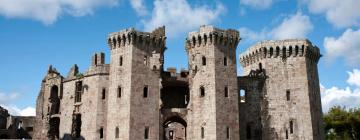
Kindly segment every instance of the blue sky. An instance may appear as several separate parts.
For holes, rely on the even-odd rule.
[[[225,0],[200,0],[196,1],[184,0],[156,0],[152,1],[138,0],[76,0],[72,1],[64,0],[35,0],[31,1],[21,0],[0,0],[0,46],[1,50],[0,61],[1,65],[0,74],[0,105],[4,106],[17,115],[30,115],[34,113],[35,101],[40,89],[40,85],[48,67],[51,63],[65,77],[73,64],[78,64],[81,71],[85,71],[89,65],[92,54],[102,51],[109,55],[109,50],[106,41],[108,34],[125,28],[134,27],[139,30],[148,31],[165,24],[167,33],[167,50],[165,54],[165,67],[187,68],[187,59],[184,44],[187,33],[198,29],[200,25],[213,25],[220,28],[232,28],[240,31],[240,35],[243,39],[240,43],[237,50],[238,55],[252,45],[259,41],[270,39],[307,38],[319,47],[323,56],[318,64],[324,111],[333,105],[342,105],[350,107],[360,107],[360,101],[360,35],[360,13],[358,9],[360,1],[356,0]],[[239,73],[241,75],[241,67],[238,63]]]

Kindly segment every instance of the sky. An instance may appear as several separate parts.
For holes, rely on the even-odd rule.
[[[91,56],[96,52],[105,52],[107,61],[109,63],[109,49],[106,41],[109,33],[119,31],[123,29],[133,27],[141,31],[150,31],[159,26],[166,26],[166,33],[167,37],[165,57],[165,67],[187,68],[187,58],[184,45],[188,32],[197,30],[202,25],[212,25],[219,28],[225,29],[229,28],[239,30],[242,39],[238,46],[237,55],[239,55],[249,47],[263,40],[277,39],[306,38],[320,48],[322,57],[318,63],[323,111],[327,112],[331,106],[338,105],[349,108],[360,107],[360,12],[358,8],[360,4],[360,0],[209,0],[30,0],[0,0],[0,105],[8,109],[11,114],[24,116],[35,115],[36,99],[40,90],[41,81],[45,75],[49,65],[53,65],[63,76],[67,75],[72,65],[77,64],[83,72],[90,66]],[[238,75],[243,75],[240,64],[238,62]]]

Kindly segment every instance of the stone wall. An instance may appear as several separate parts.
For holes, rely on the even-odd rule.
[[[189,33],[186,43],[186,48],[189,60],[190,78],[190,99],[188,117],[188,139],[239,139],[238,101],[238,94],[236,70],[236,47],[239,41],[239,33],[234,30],[222,30],[209,26],[201,26],[199,32],[193,32]]]
[[[244,67],[244,71],[248,74],[257,69],[264,69],[266,76],[264,95],[265,104],[263,110],[266,110],[262,113],[263,127],[262,135],[264,139],[324,139],[320,134],[321,114],[321,105],[318,78],[316,66],[320,56],[319,49],[306,40],[283,40],[281,41],[268,41],[259,43],[241,55],[240,61]]]

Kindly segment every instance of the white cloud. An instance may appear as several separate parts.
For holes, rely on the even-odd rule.
[[[32,19],[43,22],[45,24],[51,24],[55,22],[61,15],[68,14],[74,16],[82,16],[92,14],[94,9],[98,7],[105,6],[113,6],[118,4],[118,0],[0,0],[0,15],[10,18],[21,18]]]
[[[199,27],[201,25],[213,23],[225,10],[224,6],[220,3],[217,3],[216,7],[212,8],[207,5],[195,6],[190,6],[186,0],[154,0],[154,8],[152,12],[151,18],[148,20],[143,20],[143,23],[145,30],[150,31],[157,27],[165,25],[166,26],[168,35],[171,37],[178,35],[180,33],[184,33]]]
[[[357,86],[353,89],[352,90],[349,86],[344,89],[336,87],[331,87],[330,89],[326,89],[325,87],[321,85],[321,89],[322,107],[324,112],[327,112],[331,107],[336,106],[344,106],[347,108],[351,108],[360,107],[360,75],[360,71],[354,68],[353,72],[348,72],[349,76],[348,81],[347,79],[348,84],[352,85],[354,84]]]
[[[358,30],[347,29],[341,36],[337,38],[333,37],[325,37],[324,41],[325,55],[326,60],[330,60],[330,61],[336,58],[341,57],[345,58],[346,62],[351,65],[353,65],[360,64],[360,29]]]
[[[6,109],[7,109],[10,114],[10,115],[21,116],[35,116],[35,108],[30,106],[23,109],[18,108],[16,105],[13,105],[14,102],[18,102],[16,101],[21,97],[20,94],[14,92],[12,93],[6,93],[0,92],[0,106],[1,106]]]
[[[287,39],[302,38],[306,38],[307,35],[313,30],[313,26],[311,22],[309,17],[307,15],[303,15],[301,12],[297,12],[295,15],[291,15],[288,17],[284,18],[282,22],[278,25],[273,28],[274,29],[268,30],[267,28],[263,28],[260,32],[253,31],[247,28],[240,28],[239,30],[242,38],[246,39],[244,40],[257,41],[267,39]]]
[[[304,3],[308,4],[308,9],[309,7],[310,12],[318,14],[325,14],[328,21],[337,27],[341,27],[358,26],[360,25],[360,11],[359,13],[360,1],[358,0],[299,0]]]
[[[273,0],[240,0],[240,3],[243,5],[248,6],[252,8],[259,9],[266,9],[271,7],[273,3]]]
[[[143,16],[148,14],[148,12],[146,8],[144,0],[130,0],[130,3],[132,7],[136,12],[138,15]]]
[[[278,39],[282,39],[301,38],[305,38],[310,31],[312,31],[313,27],[309,17],[299,12],[298,13],[287,18],[285,18],[281,24],[272,30],[272,34],[273,38]]]

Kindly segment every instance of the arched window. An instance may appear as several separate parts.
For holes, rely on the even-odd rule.
[[[228,87],[226,85],[224,89],[225,97],[228,97]]]
[[[200,97],[204,97],[205,95],[205,89],[202,85],[200,88]]]
[[[123,58],[124,57],[120,56],[119,63],[120,66],[124,65],[123,64]]]
[[[273,55],[273,48],[271,46],[270,51],[270,57],[274,56]]]
[[[201,127],[201,139],[204,139],[205,137],[204,127]]]
[[[115,138],[119,138],[119,129],[120,128],[116,127],[115,132]]]
[[[284,60],[287,56],[286,52],[286,48],[284,47],[283,46],[282,53],[282,57]]]
[[[148,86],[146,85],[143,89],[143,97],[146,98],[148,97]]]
[[[106,97],[106,89],[104,87],[102,90],[102,99],[104,100]]]
[[[204,65],[205,67],[206,63],[206,57],[204,55],[202,58],[202,65]]]
[[[289,56],[288,54],[289,58],[292,54],[293,52],[292,46],[290,46],[289,49]]]
[[[290,126],[290,134],[293,134],[293,121],[292,120],[289,122]]]
[[[121,97],[122,90],[120,86],[119,86],[117,90],[118,98],[122,98]]]
[[[223,62],[225,67],[226,65],[227,67],[227,56],[226,58],[225,56],[223,61],[225,62]]]

